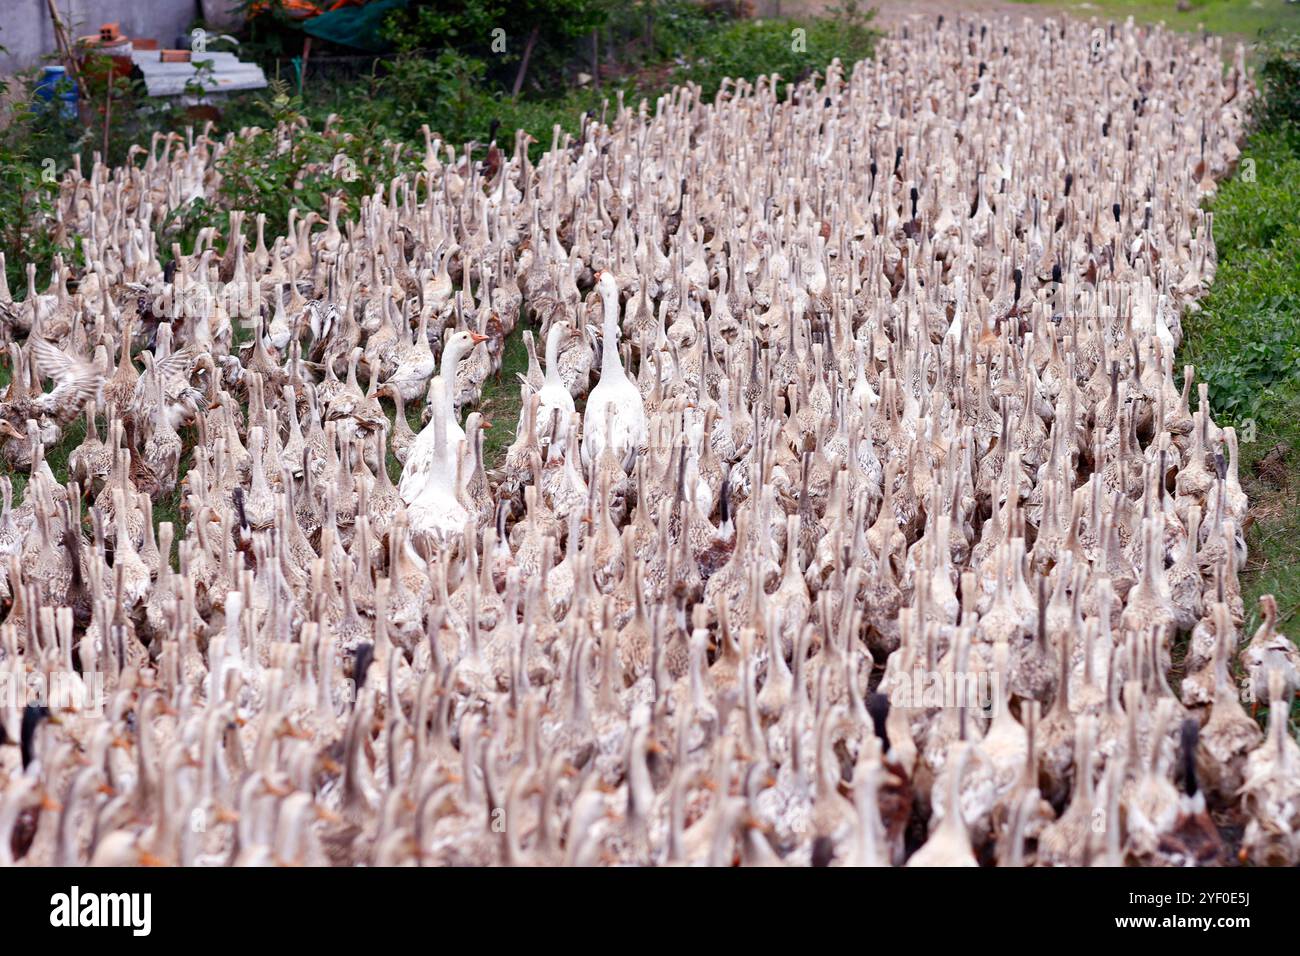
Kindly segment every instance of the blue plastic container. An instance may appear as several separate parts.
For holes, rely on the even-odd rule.
[[[78,92],[74,84],[60,93],[59,88],[68,84],[66,69],[62,66],[46,66],[34,89],[35,95],[48,108],[55,98],[59,99],[59,115],[65,120],[76,120],[78,116]],[[33,110],[37,111],[39,104],[33,103]]]

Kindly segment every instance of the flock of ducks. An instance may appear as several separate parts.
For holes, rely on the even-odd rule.
[[[454,864],[1173,865],[1300,862],[1300,754],[1286,721],[1300,661],[1265,597],[1262,628],[1241,647],[1245,509],[1234,429],[1217,424],[1192,368],[1174,369],[1181,320],[1214,279],[1215,253],[1203,200],[1237,160],[1252,88],[1240,52],[1225,70],[1221,42],[1132,25],[938,19],[882,41],[876,59],[802,81],[726,81],[710,104],[690,85],[650,103],[613,103],[531,163],[525,134],[478,162],[429,133],[416,171],[378,185],[359,207],[291,217],[283,236],[241,214],[160,263],[167,212],[220,188],[219,160],[240,134],[157,137],[121,168],[74,169],[62,181],[55,228],[85,252],[84,270],[57,262],[49,289],[0,290],[0,321],[12,379],[0,402],[5,470],[31,474],[17,505],[7,477],[0,526],[0,675],[11,688],[61,679],[85,694],[0,707],[0,864]],[[502,461],[485,459],[479,401],[513,333],[528,344],[522,419]],[[61,485],[48,456],[84,420]],[[155,503],[177,494],[180,519],[157,521]]]

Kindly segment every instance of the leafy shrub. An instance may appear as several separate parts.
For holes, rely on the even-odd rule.
[[[536,81],[544,77],[560,78],[563,65],[575,56],[575,40],[606,24],[611,9],[618,5],[611,0],[439,0],[434,2],[416,2],[406,10],[394,13],[385,25],[384,33],[401,52],[423,51],[433,56],[446,49],[469,61],[478,61],[474,69],[487,74],[501,86],[510,87],[531,34],[535,34],[529,58],[529,76]],[[505,31],[505,49],[494,49],[498,29]]]
[[[30,93],[35,74],[29,72],[0,85],[0,99],[6,104],[0,118],[0,249],[6,253],[6,278],[14,296],[25,297],[27,261],[38,263],[38,282],[44,282],[54,255],[61,252],[69,260],[76,248],[59,240],[53,227],[54,207],[58,187],[57,178],[72,164],[66,138],[77,125],[75,121],[60,118],[57,104],[34,113]]]
[[[1293,150],[1300,150],[1300,33],[1276,40],[1264,48],[1265,59],[1257,74],[1261,96],[1256,102],[1256,116],[1262,129],[1281,131],[1288,139]]]
[[[287,85],[277,80],[272,86],[272,95],[260,101],[270,123],[248,134],[234,137],[230,149],[216,161],[221,177],[220,198],[223,208],[265,214],[273,232],[284,230],[291,206],[324,214],[331,198],[340,197],[355,212],[362,196],[397,173],[391,150],[362,119],[330,117],[323,122],[313,122],[303,111],[302,100],[289,94]],[[291,129],[292,135],[280,135],[281,128]]]
[[[728,27],[709,34],[690,50],[691,61],[679,67],[675,78],[679,81],[691,80],[701,86],[709,98],[724,77],[749,77],[777,72],[785,82],[797,83],[838,57],[848,69],[856,61],[870,56],[876,35],[867,25],[870,14],[860,14],[853,19],[835,18],[806,21],[782,20],[737,21]]]

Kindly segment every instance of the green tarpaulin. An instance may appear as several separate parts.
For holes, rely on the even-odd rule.
[[[380,31],[384,21],[392,11],[405,8],[409,0],[375,0],[362,7],[346,7],[319,15],[304,22],[301,28],[309,35],[336,44],[372,52],[382,52],[391,45],[382,38]]]

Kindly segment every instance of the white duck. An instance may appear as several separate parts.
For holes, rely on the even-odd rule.
[[[624,369],[619,351],[618,294],[614,275],[607,270],[597,273],[598,288],[604,307],[601,375],[588,397],[583,423],[582,462],[587,465],[598,459],[605,447],[606,437],[621,460],[627,461],[629,451],[644,446],[648,436],[647,418],[643,399],[639,390]]]
[[[536,419],[536,430],[540,440],[554,439],[552,433],[555,411],[559,413],[558,422],[567,423],[576,410],[574,400],[560,373],[559,357],[561,345],[565,339],[574,336],[573,326],[566,320],[560,320],[553,323],[548,331],[545,352],[546,365],[544,382],[538,393],[539,404]]]

